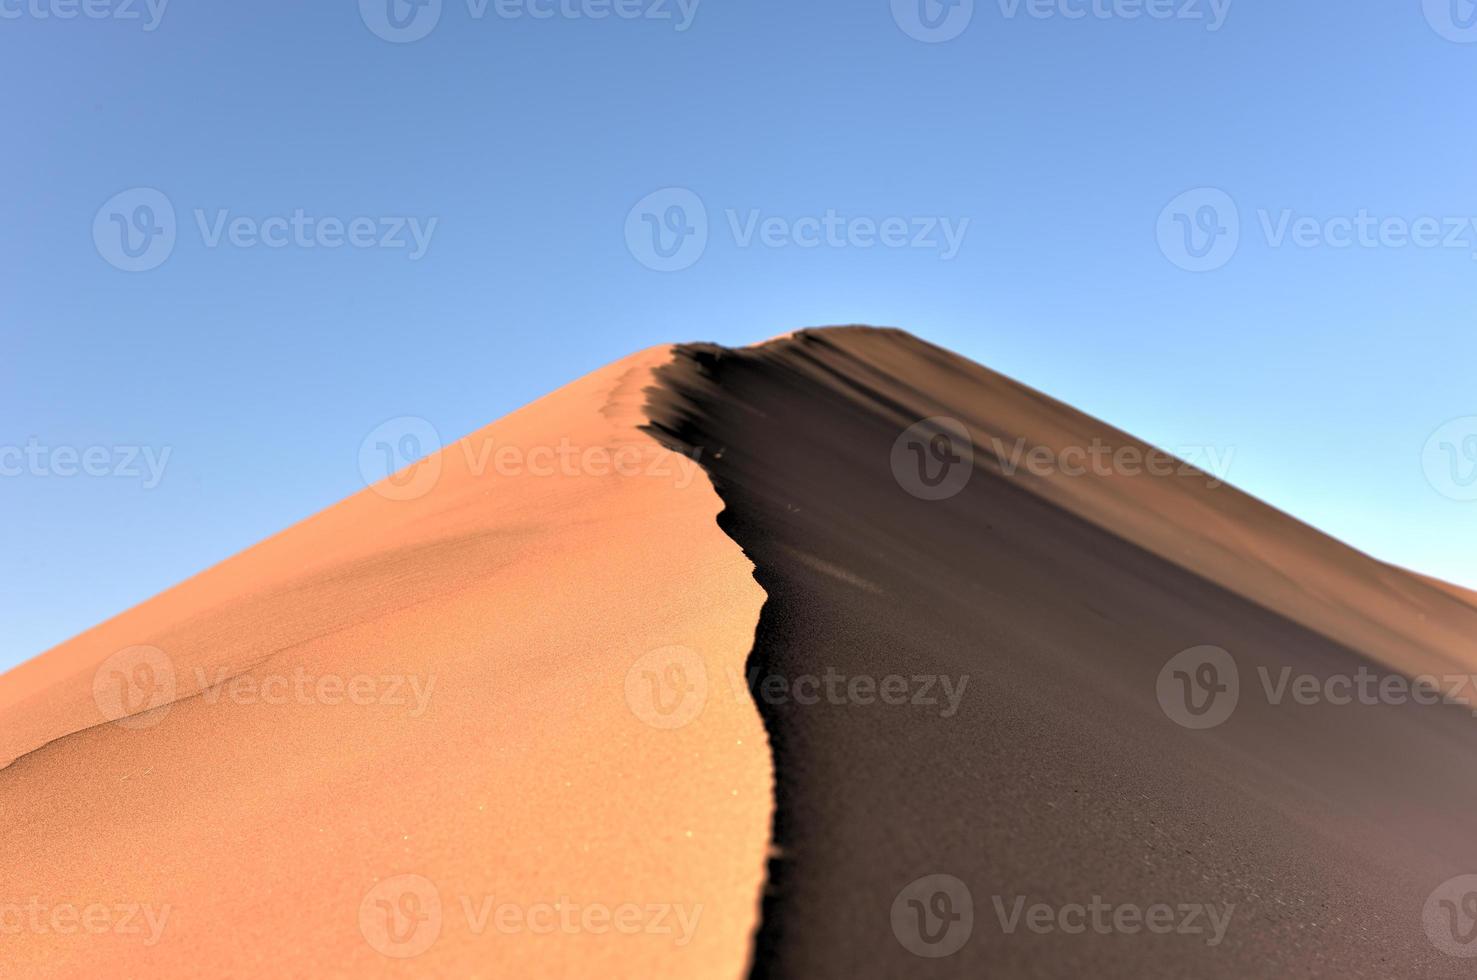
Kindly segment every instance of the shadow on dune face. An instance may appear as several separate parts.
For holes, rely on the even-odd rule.
[[[1033,977],[1470,976],[1460,888],[1447,899],[1442,883],[1477,869],[1471,814],[1477,811],[1477,723],[1462,706],[1293,700],[1280,677],[1391,676],[1391,665],[1461,663],[1447,637],[1477,635],[1477,611],[1320,536],[1198,472],[1094,479],[1013,472],[989,446],[1014,433],[1125,443],[1127,437],[900,331],[810,330],[750,350],[684,345],[648,394],[652,434],[670,447],[700,455],[726,507],[718,522],[748,553],[767,596],[749,662],[750,686],[770,734],[776,769],[775,844],[752,972],[758,977]],[[1209,646],[1225,649],[1240,683],[1224,719],[1206,713],[1227,686],[1201,663],[1168,664],[1179,653]],[[1450,945],[1428,934],[1450,912]],[[1422,622],[1424,633],[1403,632],[1401,611]]]

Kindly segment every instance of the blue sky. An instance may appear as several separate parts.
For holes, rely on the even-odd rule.
[[[422,417],[447,442],[604,363],[649,344],[700,339],[742,344],[800,326],[858,321],[907,327],[1165,447],[1230,447],[1230,481],[1379,557],[1477,586],[1477,412],[1477,183],[1471,179],[1476,133],[1461,106],[1477,71],[1477,9],[1470,0],[1298,5],[1276,0],[979,0],[944,8],[934,0],[458,0],[221,4],[120,0],[0,0],[0,118],[9,137],[0,165],[0,498],[7,539],[0,575],[3,670],[361,488],[360,443],[387,418]]]

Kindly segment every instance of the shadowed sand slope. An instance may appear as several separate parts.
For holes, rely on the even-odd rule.
[[[734,978],[745,974],[757,915],[771,813],[770,757],[759,716],[746,695],[659,697],[653,678],[717,679],[740,670],[763,597],[739,548],[714,523],[720,502],[698,468],[641,433],[643,393],[668,350],[641,353],[587,377],[0,678],[0,916],[0,976],[112,977],[569,976]]]
[[[1475,918],[1477,860],[1477,722],[1461,704],[1365,703],[1327,680],[1473,672],[1477,608],[1425,580],[1374,561],[1197,472],[1084,471],[1073,448],[1147,446],[972,363],[899,332],[848,328],[803,332],[747,350],[684,346],[651,398],[652,429],[673,449],[699,451],[726,506],[719,523],[746,551],[767,594],[748,670],[775,751],[777,815],[756,966],[758,977],[1471,977]],[[1046,449],[1036,465],[1015,464],[1016,443]],[[1301,678],[1319,693],[1296,701],[1281,678]]]

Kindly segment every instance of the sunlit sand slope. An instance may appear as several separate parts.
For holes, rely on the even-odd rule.
[[[739,549],[714,523],[720,501],[693,462],[662,449],[638,428],[652,370],[671,356],[665,348],[636,355],[584,378],[403,472],[61,646],[0,680],[0,900],[0,976],[230,976],[739,977],[747,969],[772,810],[770,756],[759,717],[745,692],[727,683],[748,653],[762,596]]]

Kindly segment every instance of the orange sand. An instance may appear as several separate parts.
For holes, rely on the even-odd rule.
[[[745,557],[714,521],[721,504],[701,471],[638,431],[651,370],[669,359],[665,348],[643,352],[595,373],[447,448],[412,471],[363,492],[0,677],[0,835],[0,976],[424,976],[737,977],[744,973],[757,915],[771,811],[771,759],[759,717],[745,690],[730,683],[744,665],[762,598]],[[499,475],[496,448],[558,447],[562,439],[579,449],[625,450],[622,476],[595,462],[570,476]],[[662,686],[664,715],[649,700],[654,677],[690,687]],[[112,723],[122,704],[161,710]]]

